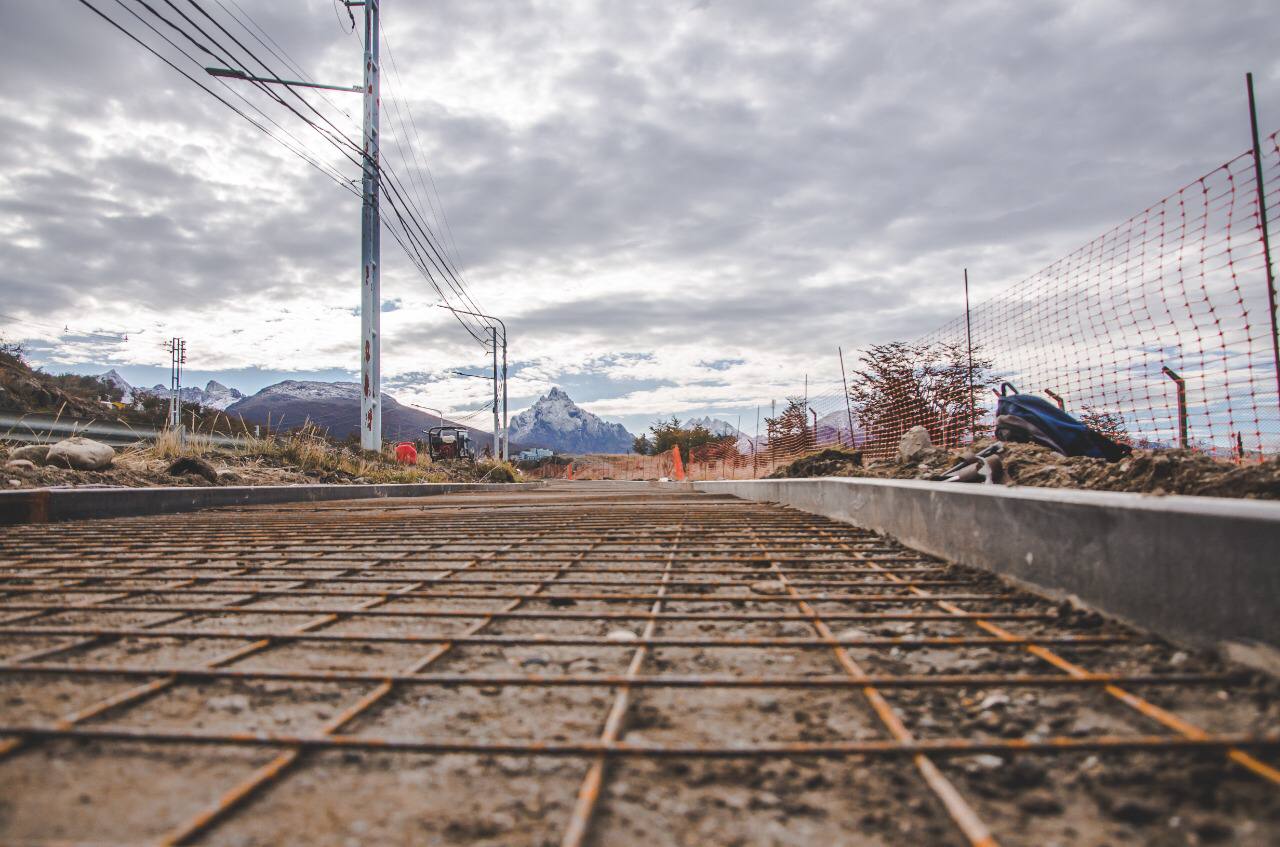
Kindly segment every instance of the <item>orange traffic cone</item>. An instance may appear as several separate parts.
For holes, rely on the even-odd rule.
[[[673,476],[676,481],[685,481],[685,473],[679,447],[675,446],[673,449]]]

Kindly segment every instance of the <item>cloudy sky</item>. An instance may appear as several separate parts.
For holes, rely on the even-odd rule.
[[[839,383],[836,349],[925,334],[962,308],[961,268],[969,267],[977,300],[996,293],[1249,146],[1243,73],[1255,72],[1264,132],[1280,127],[1280,30],[1271,2],[841,2],[384,0],[384,152],[481,308],[505,318],[511,333],[513,412],[558,384],[589,409],[639,432],[657,416],[713,414],[749,428],[757,406],[799,392],[807,373],[816,393]],[[166,34],[204,65],[215,62],[135,0],[91,0],[105,13],[250,115],[259,107],[274,141],[75,0],[0,0],[0,139],[8,153],[0,170],[0,335],[24,342],[33,361],[50,369],[96,373],[114,366],[137,385],[167,380],[166,338],[187,338],[191,382],[213,378],[250,392],[281,379],[354,379],[359,335],[359,201],[280,140],[346,181],[359,174],[321,134],[243,82],[216,82],[159,37]],[[488,385],[450,374],[485,367],[485,352],[438,304],[440,296],[389,236],[383,237],[384,386],[399,399],[458,412],[479,407]],[[202,9],[284,76],[287,61],[325,83],[359,83],[361,42],[332,0],[150,0],[151,7],[209,46],[175,8],[230,45]],[[359,96],[309,93],[307,99],[339,132],[358,139]]]

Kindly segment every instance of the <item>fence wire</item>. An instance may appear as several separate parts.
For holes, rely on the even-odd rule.
[[[850,398],[842,387],[786,404],[758,434],[692,450],[684,469],[690,477],[759,477],[807,452],[835,445],[859,449],[873,458],[893,455],[904,432],[914,426],[926,426],[935,445],[957,448],[992,434],[998,385],[1007,381],[1021,392],[1047,396],[1076,417],[1139,449],[1186,448],[1237,461],[1253,461],[1280,453],[1280,409],[1272,303],[1263,244],[1253,150],[1237,156],[1031,276],[922,337],[904,343],[866,347],[845,352]],[[653,478],[673,475],[672,456],[585,457],[574,462],[574,478]],[[1280,130],[1262,140],[1260,157],[1269,220],[1280,215]],[[546,471],[563,477],[565,467]]]

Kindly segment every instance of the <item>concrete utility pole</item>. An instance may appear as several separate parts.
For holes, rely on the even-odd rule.
[[[493,456],[496,462],[502,458],[500,443],[500,425],[498,391],[498,349],[497,326],[490,326],[491,332],[493,359]]]
[[[241,69],[213,67],[204,69],[212,76],[260,83],[362,93],[364,100],[361,231],[361,340],[360,355],[362,382],[360,430],[362,449],[381,451],[380,354],[380,173],[379,144],[380,73],[379,66],[379,25],[381,0],[341,0],[347,8],[363,7],[365,16],[364,61],[364,86],[340,86],[250,75]]]
[[[495,327],[490,326],[494,347],[494,430],[495,434],[494,455],[505,461],[509,458],[508,407],[507,377],[508,333],[505,322],[495,316],[453,308],[441,303],[438,308],[444,308],[456,314],[468,315],[494,321],[501,327],[502,361],[501,379],[502,383],[501,453],[499,455],[498,440],[497,383],[498,375],[496,355],[497,337]]]
[[[379,184],[379,19],[381,0],[365,0],[361,3],[347,2],[348,7],[363,4],[365,13],[363,160],[361,235],[362,254],[361,343],[362,398],[361,403],[361,445],[364,450],[381,451],[380,352],[380,239]]]

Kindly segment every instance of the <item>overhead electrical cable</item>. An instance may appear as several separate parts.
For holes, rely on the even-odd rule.
[[[389,228],[414,265],[446,302],[449,298],[436,279],[437,275],[464,304],[476,305],[459,274],[423,216],[406,195],[402,181],[388,163],[379,163],[380,182],[389,190],[382,196],[395,215],[400,231]],[[343,177],[331,166],[318,161],[315,153],[295,135],[233,88],[222,82],[223,87],[291,139],[293,145],[271,131],[259,121],[208,87],[87,0],[79,0],[82,4],[198,87],[350,192],[359,195],[351,181]],[[362,148],[281,77],[274,69],[215,19],[195,0],[187,1],[265,72],[265,78],[276,80],[325,126],[320,125],[263,82],[250,80],[259,90],[312,128],[347,160],[358,167],[363,167],[364,152]],[[197,49],[232,68],[248,74],[248,64],[212,33],[191,18],[169,0],[163,2],[202,37],[202,41],[145,0],[135,0],[139,5]],[[198,68],[202,63],[120,0],[114,0],[117,4]],[[282,58],[228,10],[221,0],[214,0],[265,49],[286,64],[297,65]],[[456,311],[455,317],[474,339],[483,345],[487,341]],[[476,320],[474,326],[488,330],[488,324]]]

